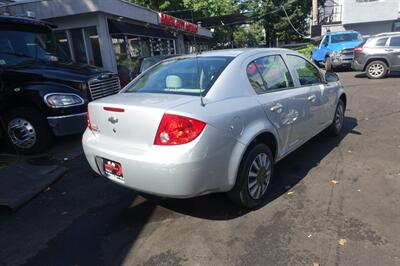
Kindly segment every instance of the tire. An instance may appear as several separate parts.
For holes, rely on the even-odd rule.
[[[241,207],[249,209],[257,208],[262,202],[270,189],[274,168],[274,160],[270,148],[266,145],[262,143],[257,143],[254,145],[249,147],[244,156],[241,162],[236,182],[232,190],[228,192],[229,198],[235,203]],[[260,165],[260,160],[264,161],[267,167],[261,168],[257,172],[255,164]],[[252,172],[254,176],[250,176],[251,172]]]
[[[34,154],[42,152],[50,146],[54,138],[50,130],[46,119],[40,112],[33,108],[25,107],[20,107],[7,112],[4,117],[6,141],[9,145],[14,147],[18,153],[25,154]]]
[[[386,63],[382,61],[378,60],[374,61],[373,61],[368,64],[365,70],[366,74],[369,79],[380,79],[386,77],[388,71],[388,67]]]
[[[332,64],[331,58],[329,57],[328,56],[325,60],[325,70],[328,71],[334,72],[335,69],[334,68]]]
[[[328,131],[329,135],[334,136],[339,136],[343,128],[345,112],[345,105],[343,101],[341,100],[340,99],[335,110],[335,114],[331,125],[329,126]]]

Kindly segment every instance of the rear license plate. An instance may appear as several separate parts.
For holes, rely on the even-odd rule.
[[[124,182],[122,167],[120,163],[106,159],[103,159],[103,170],[105,174],[107,177],[120,182]]]

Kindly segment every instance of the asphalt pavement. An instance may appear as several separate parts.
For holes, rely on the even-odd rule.
[[[262,208],[250,212],[242,210],[232,205],[223,194],[215,194],[192,199],[180,200],[141,196],[130,190],[118,186],[103,178],[92,175],[80,148],[80,136],[66,138],[48,154],[34,158],[19,158],[35,165],[58,164],[69,169],[65,176],[17,211],[0,210],[0,265],[221,265],[313,265],[400,265],[400,75],[381,80],[370,80],[355,72],[339,73],[347,91],[348,101],[344,131],[340,137],[332,138],[321,133],[277,165],[272,191]]]

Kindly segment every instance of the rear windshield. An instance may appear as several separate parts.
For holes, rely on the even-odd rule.
[[[349,42],[354,41],[362,41],[363,39],[361,35],[357,33],[348,33],[344,34],[337,34],[331,35],[331,43]]]
[[[234,59],[230,57],[191,57],[189,58],[182,58],[170,59],[155,66],[147,71],[137,80],[132,83],[124,92],[127,93],[136,92],[159,93],[181,94],[190,95],[199,95],[200,93],[204,96],[208,91],[228,64]]]

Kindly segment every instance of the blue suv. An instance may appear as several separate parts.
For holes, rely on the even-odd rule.
[[[344,31],[340,32],[328,32],[323,38],[318,48],[311,50],[311,58],[314,63],[320,66],[325,65],[326,70],[334,70],[339,67],[350,67],[354,56],[354,48],[360,45],[364,41],[360,33],[353,31]]]

